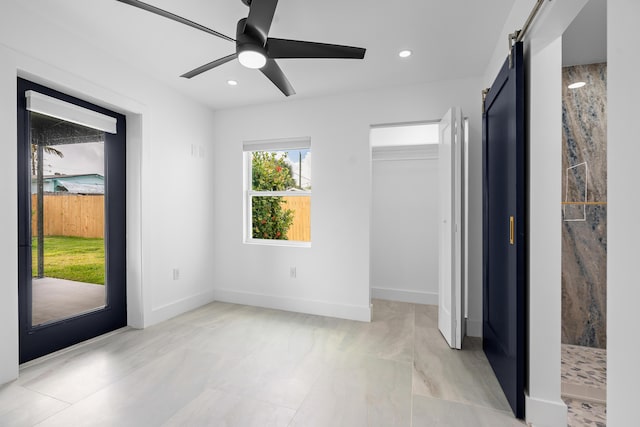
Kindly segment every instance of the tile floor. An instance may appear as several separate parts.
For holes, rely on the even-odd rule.
[[[129,329],[21,369],[19,379],[0,388],[0,425],[15,426],[306,426],[523,426],[523,422],[514,419],[477,339],[466,340],[463,351],[450,350],[437,330],[437,307],[375,300],[371,324],[216,302],[144,330]]]
[[[606,387],[606,349],[602,349],[579,346],[574,345],[562,344],[561,349],[561,376],[563,382],[573,384],[602,389]]]
[[[575,399],[568,398],[564,397],[563,399],[567,405],[568,409],[568,427],[583,427],[587,426],[592,427],[606,427],[606,404],[591,402]]]
[[[606,427],[606,350],[572,345],[563,344],[561,356],[561,372],[563,399],[568,407],[568,426],[573,427],[580,427],[585,426]]]

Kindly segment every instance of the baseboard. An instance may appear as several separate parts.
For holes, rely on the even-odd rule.
[[[466,330],[467,336],[476,337],[482,338],[482,320],[477,320],[467,319],[466,322]]]
[[[400,289],[378,288],[372,288],[372,297],[378,299],[428,305],[438,305],[438,294],[434,292],[424,292]]]
[[[239,304],[289,311],[302,313],[347,319],[367,322],[371,322],[371,308],[369,305],[365,306],[357,306],[332,303],[321,301],[276,296],[238,291],[226,289],[217,289],[212,292],[214,299],[218,301]]]
[[[526,422],[533,427],[567,427],[567,405],[560,399],[557,401],[550,401],[532,398],[526,393],[525,400],[525,404]]]
[[[190,311],[214,301],[215,299],[212,290],[191,296],[175,302],[159,307],[153,309],[149,316],[145,316],[145,328],[169,319],[186,312]]]

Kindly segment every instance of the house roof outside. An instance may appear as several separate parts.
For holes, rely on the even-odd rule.
[[[104,176],[97,174],[78,174],[74,175],[49,175],[43,177],[43,185],[45,193],[60,193],[83,194],[104,194]],[[32,194],[37,193],[37,177],[32,176]]]

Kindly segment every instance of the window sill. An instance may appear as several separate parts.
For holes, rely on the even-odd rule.
[[[311,242],[293,241],[284,240],[256,239],[248,239],[243,242],[248,245],[267,246],[289,247],[310,248],[311,246]]]

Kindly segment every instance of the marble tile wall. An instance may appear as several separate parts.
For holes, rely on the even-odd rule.
[[[606,138],[607,108],[606,99],[607,67],[606,63],[563,67],[563,170],[562,183],[563,187],[562,276],[562,343],[600,348],[606,348],[606,258],[607,236],[607,142]],[[568,89],[568,85],[582,80],[587,85],[576,89]]]

